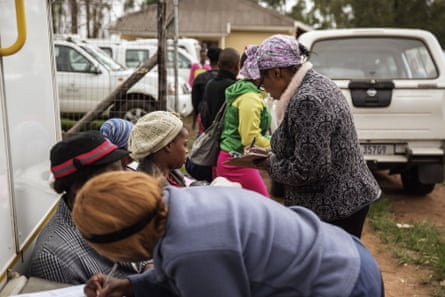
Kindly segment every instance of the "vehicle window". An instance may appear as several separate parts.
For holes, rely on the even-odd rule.
[[[191,63],[189,59],[182,54],[178,52],[178,60],[177,60],[179,69],[180,68],[191,68]],[[173,68],[174,64],[173,65],[174,57],[174,50],[169,50],[167,56],[167,67],[172,68]]]
[[[416,47],[406,51],[406,56],[408,65],[411,72],[412,77],[419,78],[424,78],[433,77],[437,75],[435,67],[432,61],[426,48],[422,47]]]
[[[87,60],[84,56],[74,49],[70,47],[56,45],[55,49],[56,59],[56,67],[57,71],[66,72],[88,72],[93,66],[88,59]]]
[[[112,57],[112,51],[111,47],[103,46],[98,47],[101,48],[105,54],[106,53],[108,56]]]
[[[91,70],[93,65],[89,62],[90,61],[77,51],[71,48],[69,48],[69,54],[72,71],[77,72],[87,72]]]
[[[149,54],[150,54],[148,49],[127,49],[125,55],[125,63],[127,67],[131,68],[135,68],[139,66],[145,62],[150,56]]]
[[[57,71],[64,72],[71,71],[71,69],[69,61],[68,52],[66,48],[66,47],[56,45],[55,48],[56,63],[56,67]]]
[[[121,65],[109,56],[100,48],[94,46],[90,46],[85,44],[80,44],[81,47],[89,54],[101,64],[109,70],[114,71],[120,71],[125,69],[125,67]]]
[[[178,53],[178,59],[179,67],[182,68],[191,68],[191,64],[190,60],[183,55],[184,54]]]
[[[438,72],[431,56],[424,43],[419,40],[404,38],[344,38],[340,39],[333,39],[323,40],[315,43],[312,48],[311,62],[314,64],[314,68],[320,72],[334,79],[402,79],[425,78],[435,78]]]

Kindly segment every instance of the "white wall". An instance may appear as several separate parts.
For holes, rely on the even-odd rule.
[[[54,60],[52,54],[52,46],[47,6],[49,1],[41,0],[25,1],[27,28],[27,39],[23,48],[16,54],[0,58],[0,189],[0,287],[5,282],[5,269],[20,260],[16,252],[23,249],[31,236],[47,214],[57,201],[57,196],[49,185],[50,174],[49,167],[49,149],[60,137],[60,122],[54,78]],[[0,1],[0,45],[5,48],[13,44],[17,36],[14,1]],[[17,238],[18,245],[15,244]]]

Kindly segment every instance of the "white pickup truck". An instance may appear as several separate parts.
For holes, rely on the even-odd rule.
[[[116,61],[128,68],[133,69],[138,67],[147,59],[157,52],[157,42],[153,39],[146,39],[130,41],[122,40],[114,41],[106,39],[89,39],[87,42],[100,48]],[[192,64],[199,63],[198,59],[190,54],[178,45],[177,50],[178,54],[177,59],[177,66],[178,76],[188,82]],[[174,55],[174,49],[172,46],[168,46],[166,61],[167,73],[170,75],[174,76],[175,72]],[[157,66],[151,72],[157,73]],[[193,39],[179,39],[182,40],[195,40]]]
[[[54,41],[60,108],[62,114],[71,113],[85,113],[91,110],[127,78],[134,72],[119,64],[95,46],[84,43],[57,40]],[[157,73],[149,72],[127,92],[125,98],[117,98],[119,102],[106,111],[107,115],[119,117],[134,121],[144,114],[156,109],[156,104],[158,93],[158,78]],[[178,103],[175,100],[174,77],[168,75],[167,82],[168,86],[167,99],[167,110],[175,111],[185,116],[189,115],[193,110],[191,103],[191,89],[185,80],[179,78],[178,89]]]
[[[361,29],[317,30],[308,32],[300,36],[299,41],[312,52],[310,60],[317,71],[333,79],[341,89],[350,103],[363,153],[371,169],[389,169],[391,174],[400,174],[404,189],[409,193],[423,195],[432,191],[436,183],[441,183],[444,179],[445,103],[445,60],[443,52],[435,36],[426,31],[414,29],[390,29],[365,28]]]

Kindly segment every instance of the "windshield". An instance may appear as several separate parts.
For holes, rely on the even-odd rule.
[[[102,49],[91,46],[86,45],[84,44],[80,44],[81,47],[89,54],[105,67],[110,70],[113,71],[120,71],[125,70],[125,67],[121,65],[117,62],[115,61],[102,50]]]
[[[311,61],[317,71],[333,79],[429,79],[437,77],[438,72],[431,56],[424,43],[419,40],[404,38],[388,38],[368,37],[356,38],[347,38],[323,40],[315,43],[312,48]]]

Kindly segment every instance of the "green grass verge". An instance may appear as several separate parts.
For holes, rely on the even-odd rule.
[[[85,126],[82,130],[82,131],[91,130],[98,130],[105,120],[95,120],[91,122],[85,125]],[[62,131],[67,131],[76,124],[77,120],[73,120],[65,118],[62,118],[61,121]]]
[[[368,216],[368,222],[371,228],[375,230],[399,264],[411,264],[416,265],[431,271],[431,277],[427,279],[419,279],[419,283],[433,287],[433,297],[445,296],[445,287],[439,284],[445,280],[445,234],[441,233],[438,228],[428,221],[420,222],[396,222],[393,208],[392,207],[390,197],[384,196],[371,206]],[[404,223],[410,226],[407,228],[399,228],[396,223]]]

